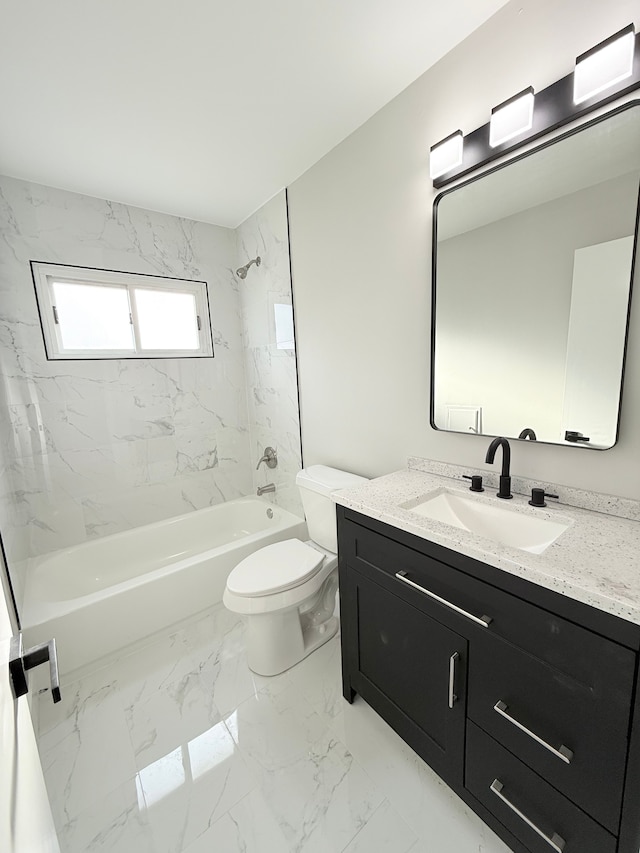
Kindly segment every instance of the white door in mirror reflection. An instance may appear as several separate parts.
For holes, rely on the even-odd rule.
[[[446,405],[446,412],[447,416],[446,425],[447,430],[459,432],[471,432],[477,434],[482,434],[482,407],[473,405]]]
[[[575,431],[589,437],[589,447],[610,448],[616,440],[620,384],[629,296],[629,271],[631,267],[634,239],[630,236],[575,250],[570,308],[561,439],[566,431]]]

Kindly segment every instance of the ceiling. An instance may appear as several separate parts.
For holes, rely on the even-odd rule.
[[[0,172],[14,177],[233,228],[310,167],[506,3],[501,0],[246,0],[0,0]]]

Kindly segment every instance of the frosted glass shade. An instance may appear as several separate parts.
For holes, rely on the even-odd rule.
[[[631,25],[577,58],[574,76],[574,103],[578,104],[593,97],[626,78],[632,75],[635,44],[635,38],[634,27]]]
[[[523,91],[493,109],[490,124],[490,146],[495,147],[517,136],[531,128],[533,121],[534,93],[533,88],[530,87]]]
[[[462,164],[463,148],[463,136],[461,131],[457,131],[449,136],[432,146],[430,150],[430,175],[432,179],[436,178]]]

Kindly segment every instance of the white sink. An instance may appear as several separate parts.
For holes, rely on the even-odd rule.
[[[552,520],[535,514],[535,510],[522,512],[507,506],[503,507],[485,501],[479,497],[472,498],[460,493],[443,488],[426,496],[402,505],[403,508],[422,516],[468,531],[508,546],[540,555],[567,530],[573,522],[569,519]]]

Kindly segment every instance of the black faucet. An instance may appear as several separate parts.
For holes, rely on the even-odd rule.
[[[513,497],[511,493],[510,460],[510,446],[508,440],[503,437],[496,437],[491,443],[487,451],[485,462],[491,464],[494,462],[495,452],[498,447],[502,447],[502,472],[499,481],[499,490],[497,493],[497,498],[510,499]]]
[[[537,441],[537,437],[534,430],[530,428],[524,428],[520,433],[518,437],[520,439],[529,439],[533,441]]]

